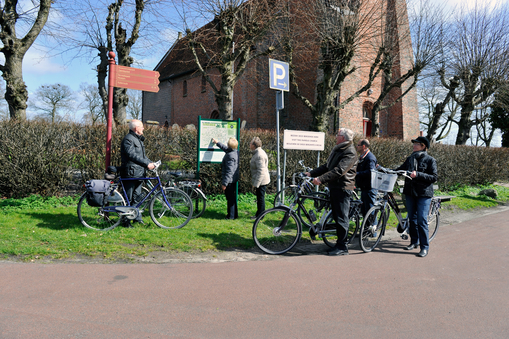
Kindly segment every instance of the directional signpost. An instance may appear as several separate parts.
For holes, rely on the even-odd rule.
[[[272,89],[278,90],[276,93],[276,118],[277,140],[277,157],[278,161],[277,168],[277,189],[279,192],[281,188],[280,165],[280,147],[279,143],[280,138],[279,133],[279,111],[284,108],[284,98],[283,91],[289,92],[289,65],[288,63],[272,59],[269,59],[269,88]]]
[[[113,65],[114,71],[113,70],[114,76],[112,86],[115,87],[126,88],[145,91],[152,92],[159,92],[159,72],[117,65]]]

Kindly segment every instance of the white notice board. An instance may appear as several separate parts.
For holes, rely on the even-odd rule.
[[[305,150],[323,151],[325,142],[325,133],[323,132],[302,131],[290,130],[284,130],[284,142],[283,147],[284,149]]]

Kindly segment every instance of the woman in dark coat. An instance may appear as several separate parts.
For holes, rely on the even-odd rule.
[[[226,146],[216,139],[212,139],[213,143],[226,153],[223,158],[221,167],[222,169],[222,177],[221,184],[227,200],[227,212],[226,219],[238,219],[238,211],[236,197],[236,185],[239,179],[239,160],[237,146],[238,148],[238,141],[232,137],[228,141]]]
[[[412,250],[420,246],[420,252],[416,255],[423,258],[428,254],[429,248],[428,219],[427,218],[433,193],[433,185],[438,179],[436,160],[427,153],[430,144],[427,138],[421,136],[412,140],[413,146],[413,152],[397,170],[405,170],[411,172],[411,180],[407,178],[405,180],[404,192],[406,199],[406,206],[410,223],[409,232],[411,243],[406,249]]]

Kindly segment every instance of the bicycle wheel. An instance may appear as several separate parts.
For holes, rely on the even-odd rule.
[[[197,218],[201,216],[204,212],[206,208],[206,200],[204,196],[193,187],[191,186],[181,186],[180,189],[186,193],[191,198],[193,206],[193,213],[192,218]]]
[[[332,212],[330,210],[326,220],[326,222],[321,232],[324,243],[331,248],[335,246],[337,242],[336,224],[333,218]],[[354,238],[357,231],[359,227],[360,220],[357,214],[357,217],[350,218],[349,223],[349,228],[347,233],[346,244],[350,244]]]
[[[293,185],[285,187],[283,190],[281,190],[276,194],[273,205],[274,207],[278,207],[282,205],[287,206],[289,207],[297,198],[298,191],[298,187]],[[298,204],[293,207],[293,210],[296,210],[298,208]]]
[[[435,237],[439,227],[439,214],[437,213],[433,214],[428,216],[428,226],[429,238],[429,242],[431,242]]]
[[[95,230],[106,231],[113,229],[121,223],[121,216],[116,212],[105,212],[102,207],[93,207],[88,205],[86,198],[86,191],[81,197],[78,203],[77,210],[77,214],[80,221],[85,227]],[[114,195],[106,205],[107,206],[125,206],[125,201],[121,194],[114,190]]]
[[[151,218],[157,226],[167,229],[177,229],[186,225],[192,217],[192,213],[193,209],[192,202],[188,195],[184,192],[178,189],[172,188],[165,188],[164,191],[168,205],[165,200],[162,191],[157,192],[151,200],[149,209]]]
[[[362,223],[359,234],[359,240],[360,246],[365,253],[370,252],[377,246],[381,239],[385,225],[386,220],[387,220],[385,211],[381,205],[377,205],[372,207],[366,214]]]
[[[256,220],[255,220],[252,231],[253,238],[257,246],[264,252],[270,254],[282,254],[293,248],[299,240],[301,236],[301,226],[298,217],[287,208],[278,207],[264,211]]]
[[[316,221],[320,221],[323,214],[328,211],[327,205],[328,207],[328,194],[321,192],[314,192],[305,195],[316,197],[314,198],[321,198],[319,199],[307,198],[302,199],[302,203],[308,213],[312,212],[316,217]],[[302,209],[298,206],[297,212],[299,217],[302,224],[308,227],[312,227],[311,221],[305,215]],[[326,201],[320,199],[325,199]]]

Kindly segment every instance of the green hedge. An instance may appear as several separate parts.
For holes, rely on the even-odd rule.
[[[87,179],[103,178],[106,126],[93,126],[65,123],[53,124],[37,122],[19,122],[1,121],[0,126],[0,197],[22,197],[34,194],[46,196],[65,194],[72,187],[79,189]],[[437,145],[432,146],[430,154],[437,159],[439,171],[439,183],[443,189],[463,184],[471,185],[490,183],[509,180],[509,150],[505,148],[490,148],[469,146]],[[167,129],[147,126],[145,131],[147,155],[151,160],[163,160],[162,171],[180,169],[190,171],[196,170],[196,131],[184,129]],[[264,130],[242,130],[239,144],[241,175],[239,189],[241,193],[251,191],[249,164],[251,156],[249,144],[254,136],[260,137],[265,151],[269,154],[270,169],[274,175],[268,191],[275,191],[275,177],[277,157],[276,132]],[[388,139],[373,139],[371,148],[381,165],[391,168],[400,165],[412,150],[412,145],[407,141]],[[310,167],[316,167],[318,152],[289,150],[286,155],[286,183],[290,181],[292,173],[303,170],[297,161],[302,160]],[[220,193],[220,164],[202,164],[200,174],[205,192],[210,195]],[[111,164],[120,165],[120,142],[128,131],[127,126],[113,129]],[[327,135],[325,151],[320,153],[320,163],[324,163],[335,142],[334,135]],[[284,154],[282,149],[281,154],[282,163]]]

